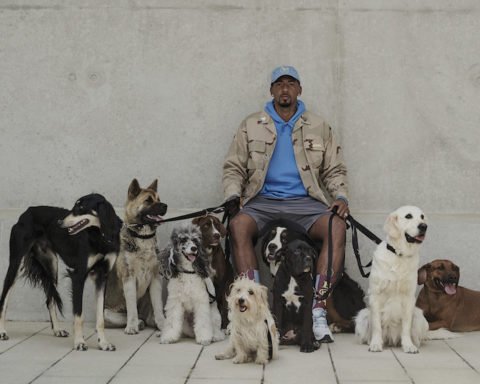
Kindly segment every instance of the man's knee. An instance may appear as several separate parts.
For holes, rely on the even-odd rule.
[[[235,241],[246,239],[252,239],[254,236],[257,230],[255,221],[248,215],[239,213],[230,221],[229,226],[229,231],[232,238]]]

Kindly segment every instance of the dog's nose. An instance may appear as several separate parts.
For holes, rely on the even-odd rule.
[[[277,248],[277,245],[276,245],[272,243],[273,244],[269,244],[268,249],[270,252],[274,252]]]
[[[219,233],[215,233],[213,236],[213,237],[215,240],[219,240],[220,238],[220,234]]]
[[[239,298],[238,302],[240,305],[244,304],[245,300],[243,298]]]
[[[58,220],[57,223],[57,225],[62,226],[63,226],[63,220]]]
[[[197,252],[197,247],[196,246],[192,246],[191,249],[192,252]]]
[[[422,223],[418,225],[418,229],[419,229],[421,233],[425,233],[426,232],[428,227],[427,224],[423,223]]]

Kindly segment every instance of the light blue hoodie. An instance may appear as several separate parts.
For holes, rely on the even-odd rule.
[[[297,102],[297,111],[287,123],[277,114],[272,101],[268,102],[265,107],[265,111],[270,115],[275,124],[277,135],[277,140],[273,154],[271,159],[262,190],[259,195],[276,198],[285,198],[302,197],[308,195],[300,177],[295,158],[292,140],[292,132],[296,122],[305,111],[305,106],[303,102],[299,100]]]

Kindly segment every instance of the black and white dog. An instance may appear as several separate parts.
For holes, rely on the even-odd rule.
[[[331,295],[327,298],[327,320],[332,332],[336,333],[343,332],[353,333],[355,327],[354,318],[361,309],[365,308],[364,293],[360,286],[344,271],[341,277],[336,283]],[[269,266],[271,275],[274,279],[280,267],[282,260],[281,254],[279,250],[283,249],[288,243],[298,238],[306,239],[306,235],[302,229],[295,223],[285,220],[275,220],[268,224],[262,231],[264,234],[262,245],[262,257],[265,263]],[[321,244],[313,244],[308,237],[309,243],[318,251]],[[286,343],[285,338],[280,342]],[[315,271],[311,273],[315,276]]]
[[[301,352],[311,353],[320,346],[315,343],[312,327],[312,307],[314,294],[313,290],[312,279],[317,252],[312,241],[305,234],[297,233],[293,234],[289,231],[294,239],[289,241],[275,253],[278,267],[273,284],[273,312],[276,320],[276,324],[279,331],[281,344],[299,344]]]
[[[56,306],[62,312],[62,300],[57,290],[58,268],[58,256],[66,264],[72,283],[72,294],[74,321],[74,349],[86,351],[87,347],[83,335],[83,310],[82,305],[85,280],[89,275],[94,281],[96,286],[97,306],[96,310],[97,318],[96,325],[99,348],[105,351],[111,351],[116,349],[105,337],[103,312],[105,287],[107,274],[114,263],[119,251],[119,234],[121,223],[112,206],[101,194],[90,194],[79,199],[71,210],[56,207],[42,206],[29,207],[20,217],[18,221],[12,228],[10,238],[10,261],[0,299],[0,340],[7,340],[8,336],[5,327],[5,321],[8,296],[20,271],[34,285],[42,287],[46,295],[46,302],[50,315],[52,327],[55,337],[68,337],[68,332],[60,328],[57,317]]]

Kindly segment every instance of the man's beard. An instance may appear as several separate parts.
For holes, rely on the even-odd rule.
[[[279,100],[278,105],[283,108],[287,108],[291,106],[292,104],[292,102],[290,101],[286,101],[284,102],[280,101]]]

